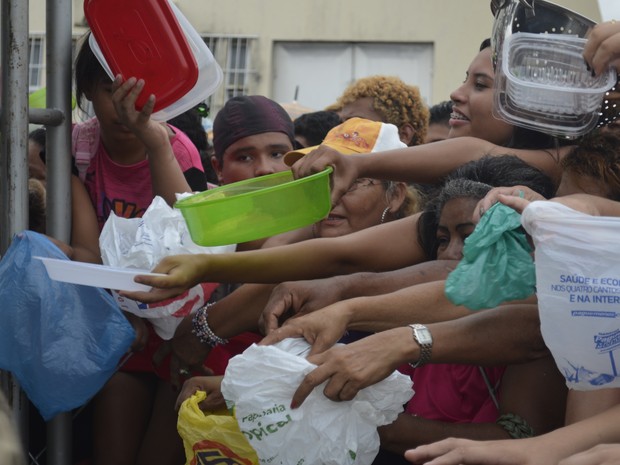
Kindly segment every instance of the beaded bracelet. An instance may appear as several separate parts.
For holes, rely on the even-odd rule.
[[[207,320],[208,310],[215,303],[213,302],[205,305],[197,310],[192,319],[192,333],[197,336],[201,343],[208,345],[212,348],[218,345],[222,345],[228,343],[228,340],[217,336],[212,330],[208,324]]]
[[[504,428],[512,438],[516,439],[534,437],[534,430],[523,418],[515,414],[510,413],[501,415],[495,422]]]

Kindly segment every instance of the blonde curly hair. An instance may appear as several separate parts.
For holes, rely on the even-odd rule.
[[[393,124],[399,128],[407,122],[416,130],[410,145],[418,145],[424,142],[428,128],[429,116],[429,111],[422,99],[418,87],[407,84],[397,77],[391,76],[376,75],[359,79],[347,87],[343,93],[332,107],[340,109],[346,105],[363,98],[373,97],[373,108],[383,116],[383,122]]]

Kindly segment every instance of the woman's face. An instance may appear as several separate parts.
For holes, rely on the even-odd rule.
[[[315,224],[315,236],[320,237],[337,237],[380,224],[384,210],[388,206],[388,202],[385,189],[380,181],[367,178],[362,178],[357,180],[350,190],[345,194],[333,208],[327,218]]]
[[[456,198],[446,202],[441,212],[436,235],[438,246],[437,255],[437,259],[444,260],[459,260],[463,257],[462,253],[465,239],[474,231],[476,225],[472,222],[472,216],[479,199],[468,198]]]
[[[470,65],[467,71],[465,80],[461,86],[451,93],[450,97],[453,102],[452,114],[450,120],[450,138],[466,136],[471,136],[483,139],[498,145],[505,145],[510,141],[513,130],[513,126],[492,116],[493,102],[493,91],[494,73],[491,58],[491,49],[487,48],[479,52]]]

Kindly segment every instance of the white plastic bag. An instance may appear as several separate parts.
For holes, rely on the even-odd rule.
[[[169,255],[199,253],[221,253],[234,251],[236,246],[202,247],[195,244],[191,239],[185,222],[180,211],[170,207],[161,197],[156,197],[141,218],[123,218],[111,213],[102,230],[100,237],[100,246],[103,263],[110,266],[125,268],[152,269],[160,260]],[[164,339],[171,339],[182,318],[196,309],[205,304],[217,283],[203,283],[190,289],[178,297],[161,302],[150,304],[141,303],[122,297],[113,290],[113,295],[122,309],[148,319],[152,323],[157,334]]]
[[[304,339],[288,339],[272,346],[251,346],[244,353],[230,359],[222,385],[222,392],[229,408],[233,408],[241,430],[257,453],[261,464],[289,464],[324,465],[371,464],[379,450],[379,439],[376,428],[394,421],[413,394],[411,378],[395,371],[383,381],[361,390],[352,401],[334,402],[323,396],[323,385],[316,387],[299,408],[291,410],[290,403],[294,393],[305,375],[316,367],[304,358],[311,348]]]
[[[542,334],[546,344],[553,354],[556,364],[565,377],[568,388],[580,390],[620,387],[617,364],[617,352],[620,347],[620,248],[618,244],[620,237],[620,218],[591,216],[578,212],[556,202],[533,202],[523,211],[522,224],[534,240],[537,281],[537,291]]]

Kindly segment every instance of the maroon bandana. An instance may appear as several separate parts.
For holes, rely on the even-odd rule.
[[[288,136],[292,144],[294,144],[294,126],[290,117],[278,103],[263,96],[255,95],[234,97],[228,100],[224,107],[218,112],[213,125],[213,142],[215,155],[221,160],[225,151],[230,145],[243,138],[254,135],[269,132],[282,132]]]

